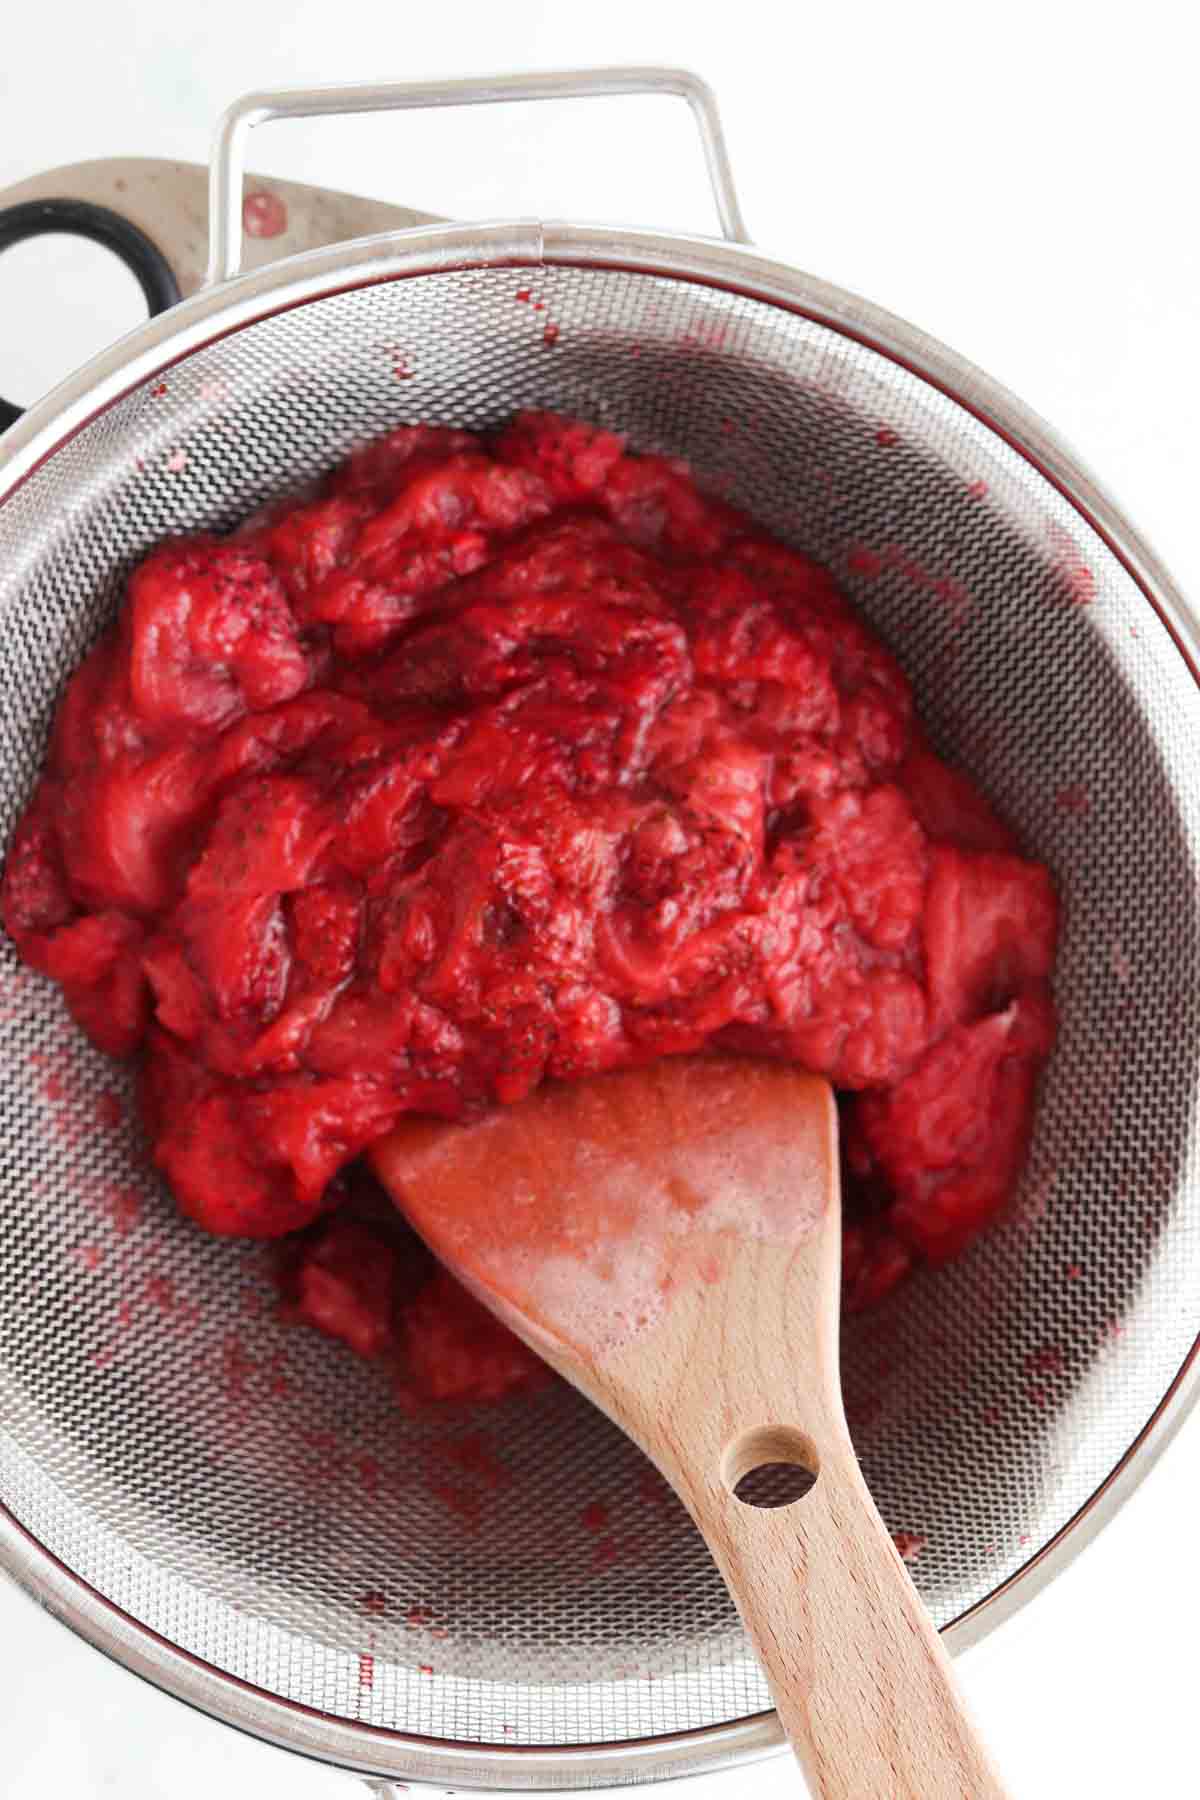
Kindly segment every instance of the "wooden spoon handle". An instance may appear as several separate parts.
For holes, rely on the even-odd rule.
[[[836,1427],[821,1448],[786,1431],[755,1433],[727,1450],[723,1483],[686,1480],[680,1484],[721,1569],[766,1671],[781,1720],[814,1793],[824,1800],[1004,1800],[1005,1790],[970,1721],[948,1656],[869,1494],[848,1436]],[[728,1489],[743,1468],[792,1456],[819,1470],[812,1490],[788,1506],[769,1509],[742,1503]]]
[[[867,1492],[846,1428],[838,1369],[838,1298],[841,1261],[835,1104],[827,1083],[779,1065],[698,1058],[552,1088],[463,1129],[414,1122],[374,1151],[382,1179],[435,1250],[505,1318],[644,1448],[679,1492],[708,1542],[764,1663],[782,1720],[815,1793],[827,1800],[1002,1800],[1002,1788],[968,1723],[947,1657]],[[747,1472],[771,1462],[798,1462],[817,1473],[814,1487],[789,1507],[771,1510],[742,1503],[733,1492]]]

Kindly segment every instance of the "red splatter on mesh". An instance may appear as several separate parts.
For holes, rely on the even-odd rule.
[[[169,1277],[161,1275],[148,1276],[142,1290],[144,1299],[162,1315],[169,1315],[174,1312],[176,1304],[176,1293],[174,1281]]]
[[[114,1184],[105,1190],[102,1196],[102,1205],[119,1237],[128,1236],[141,1221],[143,1214],[143,1195],[136,1189],[128,1185]]]
[[[111,1090],[105,1090],[95,1097],[93,1111],[96,1122],[102,1129],[115,1130],[122,1124],[124,1116],[123,1104],[120,1096]]]
[[[1090,796],[1086,785],[1080,782],[1076,782],[1062,786],[1055,794],[1055,805],[1058,810],[1079,815],[1087,813],[1090,807]]]

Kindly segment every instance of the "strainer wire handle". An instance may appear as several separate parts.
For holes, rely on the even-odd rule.
[[[233,104],[219,121],[210,167],[209,284],[233,278],[240,271],[242,238],[242,184],[247,137],[255,127],[274,120],[450,106],[640,94],[673,96],[686,100],[697,123],[723,236],[735,242],[750,243],[739,205],[715,96],[707,83],[689,70],[654,66],[619,66],[507,74],[395,84],[375,83],[299,88],[251,93]]]

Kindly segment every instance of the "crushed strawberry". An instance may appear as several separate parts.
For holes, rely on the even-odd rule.
[[[397,1279],[396,1254],[393,1247],[368,1228],[351,1220],[337,1218],[301,1262],[296,1277],[296,1315],[304,1322],[344,1342],[359,1355],[369,1359],[381,1355],[393,1342],[392,1318]]]
[[[967,777],[936,758],[919,728],[902,668],[853,612],[828,572],[698,489],[679,463],[630,453],[613,432],[529,412],[494,437],[408,426],[357,452],[318,489],[262,512],[228,540],[205,536],[163,544],[132,575],[120,617],[68,683],[41,779],[10,847],[1,894],[4,922],[26,960],[60,983],[76,1019],[104,1050],[142,1056],[143,1107],[154,1156],[188,1215],[210,1231],[276,1237],[328,1216],[347,1165],[407,1111],[459,1119],[540,1084],[708,1046],[799,1061],[843,1090],[847,1152],[846,1288],[852,1305],[877,1300],[917,1261],[954,1255],[1000,1211],[1021,1172],[1039,1069],[1053,1042],[1054,887]],[[499,1392],[525,1358],[440,1286],[407,1316],[414,1391]],[[355,1274],[355,1239],[313,1258],[301,1311],[361,1350],[382,1332],[384,1269]]]
[[[515,1393],[536,1391],[553,1380],[545,1364],[444,1271],[437,1272],[402,1314],[402,1370],[399,1387],[400,1399],[421,1402],[492,1402]]]

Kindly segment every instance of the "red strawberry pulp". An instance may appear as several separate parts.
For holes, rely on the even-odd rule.
[[[1053,1044],[1054,887],[972,783],[929,749],[901,666],[859,619],[828,572],[699,489],[679,463],[630,452],[615,434],[548,414],[524,414],[492,438],[428,426],[401,429],[353,455],[314,496],[275,507],[230,536],[165,542],[133,572],[119,617],[68,683],[45,768],[12,843],[3,880],[3,919],[25,960],[60,983],[76,1020],[106,1052],[140,1058],[143,1110],[153,1154],[186,1214],[212,1232],[273,1238],[327,1218],[345,1188],[338,1173],[407,1112],[459,1119],[539,1085],[708,1047],[794,1060],[841,1090],[847,1181],[846,1282],[850,1305],[878,1300],[913,1264],[953,1257],[1004,1207],[1025,1158],[1039,1068]],[[342,1242],[327,1222],[313,1238],[298,1310],[367,1355],[395,1337],[388,1282],[347,1216]],[[504,1360],[477,1317],[441,1286],[409,1307],[407,1338],[430,1393],[502,1390]],[[471,1362],[483,1339],[495,1380]]]

